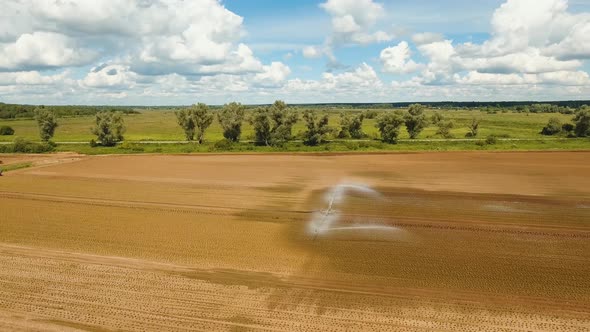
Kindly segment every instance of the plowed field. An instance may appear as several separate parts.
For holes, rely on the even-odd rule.
[[[12,171],[0,178],[0,330],[110,331],[117,330],[191,330],[348,331],[371,330],[408,331],[589,331],[590,323],[590,152],[368,154],[364,155],[277,155],[109,156],[36,159],[32,168]]]

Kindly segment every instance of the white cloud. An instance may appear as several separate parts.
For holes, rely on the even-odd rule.
[[[254,78],[256,83],[264,85],[277,85],[285,81],[288,76],[291,72],[290,68],[286,65],[280,62],[272,62],[271,65],[263,67],[263,72],[256,74]]]
[[[309,80],[293,79],[288,81],[282,89],[283,94],[292,98],[296,96],[304,96],[308,98],[312,98],[335,101],[352,100],[357,97],[356,101],[366,100],[370,97],[374,97],[385,94],[384,85],[373,68],[366,63],[362,63],[359,67],[351,71],[337,74],[331,73],[324,73],[321,80]]]
[[[134,86],[138,75],[130,71],[128,66],[109,64],[111,65],[106,64],[93,68],[81,82],[84,87],[99,88],[129,88]]]
[[[250,48],[237,42],[244,34],[242,23],[243,18],[226,9],[218,0],[195,0],[191,1],[173,0],[160,1],[144,0],[125,1],[113,0],[66,0],[50,2],[27,0],[8,0],[9,23],[0,23],[0,41],[5,40],[0,46],[0,70],[23,70],[31,68],[46,68],[88,64],[99,56],[123,59],[138,73],[155,75],[172,73],[205,75],[213,75],[221,73],[262,72],[262,65],[254,56]]]
[[[572,14],[568,12],[568,0],[508,0],[495,11],[492,18],[492,37],[480,45],[468,43],[457,48],[463,58],[489,59],[489,61],[480,61],[484,67],[498,65],[500,70],[522,68],[521,72],[544,72],[566,70],[571,70],[581,66],[580,61],[566,61],[570,60],[590,58],[590,14]]]
[[[458,75],[455,76],[456,81],[461,84],[486,85],[519,85],[526,84],[537,83],[534,77],[535,75],[504,74],[482,73],[475,71],[471,71],[463,77],[461,77]]]
[[[482,72],[503,73],[510,72],[533,73],[538,73],[567,70],[574,70],[581,66],[581,62],[577,60],[562,61],[555,58],[541,55],[539,49],[529,48],[521,52],[508,54],[495,57],[474,57],[476,58],[462,57],[463,66],[467,69],[475,69]]]
[[[37,71],[24,71],[22,72],[0,72],[0,85],[6,86],[9,85],[24,85],[28,86],[37,85],[49,85],[57,83],[66,83],[69,81],[67,77],[69,73],[66,71],[62,73],[53,75],[42,75]]]
[[[580,17],[581,19],[571,27],[570,33],[562,40],[557,43],[554,43],[548,46],[544,49],[544,53],[555,56],[561,59],[590,59],[590,16],[585,15]]]
[[[383,18],[384,12],[383,5],[372,0],[328,0],[320,5],[332,18],[332,36],[330,37],[329,44],[336,44],[334,45],[353,43],[354,44],[368,44],[378,42],[383,42],[392,40],[393,36],[387,32],[381,31],[371,31],[379,20]]]
[[[427,44],[419,45],[418,50],[429,59],[429,61],[422,73],[424,82],[440,84],[448,81],[450,76],[457,70],[457,65],[455,60],[456,52],[451,40],[445,40]]]
[[[413,39],[418,49],[430,61],[417,80],[425,84],[480,84],[499,85],[522,84],[549,84],[580,85],[587,81],[580,69],[584,63],[580,60],[586,57],[586,53],[590,54],[590,38],[585,32],[590,30],[587,26],[590,18],[588,14],[572,14],[567,11],[567,0],[508,0],[494,12],[491,20],[492,28],[491,38],[480,44],[468,43],[455,45],[449,40],[440,40],[440,36],[428,33],[414,35]],[[468,70],[468,75],[457,75]]]
[[[290,39],[289,29],[283,30],[286,39],[277,45],[257,40],[249,25],[248,45],[242,42],[245,32],[243,18],[225,8],[221,0],[61,0],[57,1],[3,0],[0,15],[0,100],[5,101],[51,103],[192,103],[198,100],[221,103],[234,99],[246,102],[269,102],[278,98],[302,102],[428,100],[556,99],[564,98],[577,99],[590,94],[590,83],[586,67],[590,58],[590,13],[573,13],[566,0],[508,0],[490,15],[490,38],[479,43],[457,43],[438,33],[428,32],[412,34],[411,40],[399,41],[381,49],[378,59],[358,59],[350,61],[361,65],[350,67],[341,64],[336,60],[337,48],[351,46],[349,54],[369,44],[391,41],[398,22],[386,20],[392,16],[378,0],[325,0],[319,7],[329,15],[331,30],[323,43],[311,38]],[[288,60],[295,51],[307,58],[326,58],[331,72],[320,73],[303,63],[291,68],[279,60]],[[405,81],[384,84],[373,67],[362,61],[380,61],[379,71],[394,74],[417,73]],[[257,56],[258,52],[272,55],[263,61]],[[329,27],[314,25],[315,32]],[[80,78],[81,69],[88,72]]]
[[[380,52],[380,60],[382,64],[384,72],[398,74],[402,74],[411,73],[419,70],[422,66],[414,62],[411,58],[411,51],[407,42],[403,41],[396,46],[386,48]]]
[[[426,44],[443,41],[444,40],[444,36],[439,33],[425,32],[423,33],[419,33],[412,35],[412,40],[415,44],[419,45]]]
[[[305,58],[317,58],[322,56],[323,54],[319,47],[315,46],[307,46],[303,48],[302,53]]]
[[[566,14],[567,4],[567,0],[508,0],[497,9],[492,18],[492,39],[486,42],[482,46],[482,51],[489,55],[496,56],[504,55],[508,53],[523,51],[531,46],[536,47],[542,47],[549,40],[563,37],[563,29],[552,31],[552,27],[561,25],[561,21]]]
[[[22,34],[15,42],[0,44],[0,70],[19,70],[37,68],[53,68],[67,66],[76,66],[88,63],[96,58],[96,52],[90,50],[77,47],[72,39],[58,33],[48,32],[34,32],[31,34]]]
[[[547,84],[559,85],[572,86],[588,86],[590,83],[590,78],[587,72],[580,71],[558,71],[554,72],[544,73],[538,75],[541,82]]]

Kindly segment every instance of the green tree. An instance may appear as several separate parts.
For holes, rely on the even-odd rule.
[[[367,110],[362,114],[364,114],[364,118],[369,119],[374,119],[378,117],[379,113],[378,111],[374,110]]]
[[[279,100],[269,107],[259,108],[254,112],[250,120],[255,132],[255,137],[256,143],[269,146],[281,146],[286,142],[292,138],[292,128],[299,118],[296,113],[288,109],[286,104],[282,101]]]
[[[114,146],[118,142],[123,140],[126,129],[123,117],[121,112],[114,112],[104,111],[96,114],[95,117],[95,125],[92,129],[92,133],[97,136],[97,140],[104,146]]]
[[[541,134],[544,135],[554,135],[559,134],[562,130],[562,124],[560,120],[556,117],[551,117],[549,120],[547,125],[542,129]]]
[[[283,144],[292,138],[292,127],[296,124],[299,119],[297,113],[296,113],[288,108],[285,102],[278,100],[270,107],[271,125],[273,126],[271,127],[270,144],[274,146]]]
[[[397,142],[401,126],[404,124],[404,119],[403,114],[399,110],[394,112],[387,112],[382,114],[378,117],[376,121],[376,125],[381,135],[383,141],[390,144],[396,144]]]
[[[440,120],[437,125],[438,129],[436,133],[436,134],[440,135],[444,138],[452,138],[453,136],[451,133],[451,129],[454,128],[454,123],[450,120]]]
[[[37,108],[35,111],[35,118],[37,122],[39,128],[40,138],[44,141],[48,141],[54,136],[55,130],[58,126],[54,113],[44,108]]]
[[[196,134],[196,136],[199,144],[202,144],[204,140],[204,136],[206,131],[213,122],[213,115],[209,110],[207,104],[199,103],[190,107],[190,108],[181,110],[176,112],[177,121],[184,131],[188,141],[193,141]]]
[[[440,113],[439,112],[435,112],[431,117],[431,121],[434,125],[438,125],[439,122],[443,120],[444,120],[444,116]]]
[[[316,113],[312,111],[306,111],[303,117],[306,123],[307,130],[304,134],[304,144],[309,146],[313,146],[321,144],[325,142],[327,134],[329,133],[330,129],[328,125],[329,120],[328,115],[323,115],[319,120]]]
[[[232,142],[238,142],[240,138],[242,129],[242,124],[244,120],[245,114],[245,106],[239,103],[235,102],[230,103],[225,105],[224,106],[220,113],[218,113],[218,120],[222,128],[224,138]]]
[[[570,123],[566,123],[562,125],[562,132],[563,132],[569,137],[574,135],[572,134],[575,128],[576,127],[572,124]]]
[[[408,113],[404,115],[404,119],[407,131],[411,139],[417,138],[418,136],[428,124],[428,122],[424,113],[424,107],[419,104],[413,104],[409,106]]]
[[[7,136],[14,135],[14,131],[15,132],[13,128],[9,126],[0,126],[0,135]]]
[[[340,113],[340,129],[338,133],[338,138],[351,138],[358,139],[363,138],[366,134],[362,131],[362,127],[365,116],[363,113],[355,115],[348,115],[345,113]]]
[[[183,129],[185,136],[188,141],[193,141],[194,139],[196,125],[194,119],[192,115],[192,109],[183,109],[175,112],[178,125]]]
[[[343,113],[340,113],[340,129],[338,133],[338,138],[342,138],[342,139],[351,137],[350,131],[350,127],[352,120],[351,116],[347,115],[345,112],[341,112]]]
[[[466,137],[477,137],[479,129],[480,121],[480,120],[474,117],[473,117],[470,124],[469,123],[468,128],[469,132],[466,135]]]
[[[590,136],[590,107],[584,105],[576,114],[573,120],[575,125],[574,131],[577,137],[583,137]]]

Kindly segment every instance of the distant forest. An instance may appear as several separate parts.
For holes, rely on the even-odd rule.
[[[432,108],[451,109],[455,109],[460,108],[464,109],[473,108],[485,108],[489,107],[494,108],[512,108],[536,105],[550,105],[562,107],[579,108],[584,105],[590,105],[590,100],[578,100],[574,101],[547,101],[543,102],[529,101],[514,101],[492,102],[453,102],[449,101],[437,102],[419,102],[419,104]],[[412,104],[416,104],[416,102],[399,102],[397,103],[353,103],[299,104],[292,104],[290,106],[336,108],[350,108],[377,109],[400,108],[406,108]]]
[[[29,118],[33,118],[35,115],[35,109],[40,108],[46,108],[51,110],[59,117],[72,117],[88,115],[93,115],[101,111],[120,111],[126,114],[140,113],[129,107],[99,106],[50,106],[28,105],[8,104],[0,103],[0,119]]]
[[[421,102],[421,104],[427,107],[441,109],[469,109],[473,108],[484,109],[488,111],[503,109],[511,109],[520,112],[543,113],[573,113],[573,109],[578,109],[584,105],[590,105],[590,100],[586,101],[559,101],[541,102],[523,101],[515,102],[511,101],[499,102]],[[101,111],[119,111],[125,114],[135,114],[139,113],[136,109],[151,109],[156,110],[161,109],[182,108],[183,106],[81,106],[74,105],[62,106],[50,106],[7,104],[0,102],[0,119],[12,119],[33,118],[35,108],[46,108],[51,110],[59,117],[71,117],[93,115]],[[318,108],[327,109],[382,109],[405,108],[414,103],[408,102],[400,103],[329,103],[307,104],[291,104],[292,107],[312,109]],[[247,105],[247,108],[253,108],[267,105]],[[220,106],[210,106],[214,110]]]

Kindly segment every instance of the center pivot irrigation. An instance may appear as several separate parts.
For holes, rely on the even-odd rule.
[[[358,184],[343,183],[332,187],[326,194],[324,199],[328,207],[321,211],[314,213],[310,222],[308,231],[312,234],[314,241],[319,235],[323,235],[331,231],[356,230],[360,230],[364,229],[369,230],[395,230],[398,228],[371,224],[367,224],[366,220],[360,224],[349,226],[342,226],[338,227],[337,223],[341,216],[340,211],[335,207],[342,203],[348,194],[352,192],[363,195],[372,200],[384,200],[383,196],[377,191],[366,185]]]

